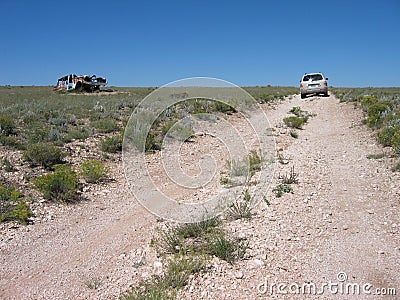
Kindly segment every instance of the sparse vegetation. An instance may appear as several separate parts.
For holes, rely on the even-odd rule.
[[[283,184],[297,184],[298,182],[298,174],[295,172],[294,167],[294,166],[292,166],[290,171],[289,174],[285,174],[279,177],[281,180]]]
[[[92,126],[98,130],[98,132],[103,133],[109,133],[120,130],[116,121],[116,120],[109,117],[108,118],[104,118],[94,121],[91,122],[91,126]]]
[[[72,170],[71,166],[66,165],[62,165],[54,165],[54,172],[52,173],[46,174],[34,179],[33,182],[37,189],[42,193],[44,198],[50,200],[74,201],[77,197],[78,183],[78,178],[76,172]]]
[[[93,276],[95,277],[86,278],[88,279],[84,280],[84,285],[85,283],[86,287],[92,290],[97,290],[103,283],[103,279],[101,277]]]
[[[400,154],[400,92],[398,88],[360,88],[356,89],[342,88],[337,88],[333,90],[335,94],[341,101],[353,102],[361,107],[365,115],[365,123],[373,129],[378,130],[377,137],[378,141],[385,147],[391,146],[394,150],[396,154]]]
[[[131,290],[120,297],[121,300],[146,300],[150,299],[163,300],[176,299],[177,292],[187,284],[191,275],[201,272],[206,266],[207,260],[202,256],[184,256],[178,255],[166,261],[167,269],[162,275],[154,275],[150,278],[142,282]]]

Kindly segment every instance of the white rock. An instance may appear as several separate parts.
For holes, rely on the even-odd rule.
[[[260,267],[264,266],[265,263],[262,261],[258,259],[254,259],[253,262],[255,265]]]
[[[235,278],[240,279],[242,279],[244,276],[243,272],[239,271],[235,273]]]

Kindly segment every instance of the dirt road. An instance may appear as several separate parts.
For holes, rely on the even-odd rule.
[[[272,107],[264,107],[272,127],[277,128],[277,148],[288,163],[282,164],[277,163],[278,171],[275,175],[274,184],[279,183],[278,174],[287,173],[293,165],[300,181],[293,187],[295,192],[276,199],[270,191],[268,199],[271,205],[260,204],[253,219],[225,223],[225,228],[234,235],[247,237],[250,247],[244,260],[232,266],[223,262],[216,262],[211,271],[194,278],[181,294],[181,298],[206,299],[264,299],[271,297],[293,299],[294,295],[281,295],[268,289],[272,283],[300,284],[312,281],[320,291],[324,283],[336,282],[373,285],[369,292],[376,293],[378,288],[395,288],[400,295],[400,220],[399,216],[400,196],[400,175],[391,171],[395,159],[388,157],[379,160],[367,159],[367,155],[388,151],[377,144],[371,131],[361,123],[361,112],[349,104],[340,103],[335,97],[311,97],[303,100],[296,96]],[[3,232],[0,243],[0,299],[115,299],[132,284],[152,274],[155,257],[149,245],[157,219],[135,202],[128,192],[121,165],[117,164],[113,170],[114,181],[98,187],[92,194],[91,201],[64,207],[52,220]],[[282,125],[282,120],[293,106],[299,106],[303,109],[315,114],[299,133],[299,139],[293,139]],[[298,295],[299,299],[341,299],[346,298],[379,299],[383,296],[372,295],[348,296],[339,292],[335,294],[325,289],[323,295]]]

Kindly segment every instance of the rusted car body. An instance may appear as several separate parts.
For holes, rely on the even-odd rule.
[[[96,77],[96,75],[89,76],[85,75],[78,76],[74,74],[70,74],[65,76],[58,79],[57,84],[53,89],[55,92],[68,91],[79,91],[92,92],[99,91],[101,87],[107,85],[107,79],[100,77]]]

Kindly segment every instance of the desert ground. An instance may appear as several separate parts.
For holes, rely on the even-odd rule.
[[[377,141],[374,132],[362,122],[362,111],[350,103],[340,102],[332,92],[329,97],[311,96],[304,100],[295,95],[261,106],[273,129],[270,133],[275,139],[275,171],[270,175],[272,182],[266,187],[261,184],[266,201],[261,201],[253,208],[251,218],[234,220],[224,219],[221,226],[230,236],[248,241],[248,247],[242,259],[232,264],[211,256],[206,271],[191,276],[188,283],[178,294],[177,299],[386,299],[398,299],[400,291],[400,220],[399,216],[400,196],[400,172],[391,171],[398,159],[391,148],[383,148]],[[40,202],[40,211],[47,212],[33,223],[25,226],[8,223],[2,225],[0,239],[0,299],[116,299],[136,284],[158,272],[162,272],[163,260],[150,245],[157,227],[163,226],[165,222],[141,206],[129,190],[123,167],[121,154],[117,154],[115,160],[107,163],[111,170],[110,180],[84,188],[85,201],[71,204]],[[182,158],[188,169],[206,150],[213,155],[222,169],[227,155],[214,136],[199,136],[182,150]],[[290,135],[290,129],[282,122],[293,106],[313,114],[301,129],[296,129],[297,139]],[[281,182],[281,175],[290,173],[291,167],[296,172],[298,183],[292,184],[293,191],[277,197],[272,190]],[[344,291],[328,289],[328,283],[343,284],[371,285],[359,295],[348,294]],[[312,282],[320,293],[316,295],[291,293],[288,287]],[[150,173],[157,174],[159,153],[149,153],[147,157]],[[199,192],[202,197],[215,193],[221,185],[215,184]],[[165,190],[174,195],[183,195],[164,184]],[[369,154],[386,154],[378,159],[368,159]],[[227,119],[240,124],[238,116],[234,114]],[[286,283],[286,289],[278,290],[279,283]],[[393,293],[396,288],[397,295],[382,296],[377,294]]]

